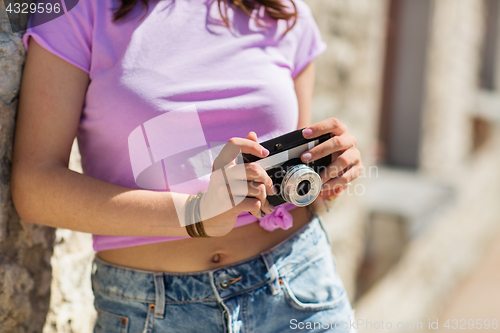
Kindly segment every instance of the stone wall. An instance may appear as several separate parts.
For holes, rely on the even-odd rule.
[[[12,33],[6,14],[3,1],[0,1],[0,138],[0,327],[2,332],[41,332],[49,306],[51,275],[50,261],[55,229],[22,222],[15,211],[10,194],[10,174],[12,159],[12,148],[15,119],[22,68],[25,57],[25,52],[20,33]]]
[[[388,4],[387,0],[308,0],[324,40],[328,46],[327,51],[317,59],[317,76],[313,109],[313,122],[330,117],[335,117],[346,123],[350,131],[356,136],[366,170],[375,163],[380,106],[387,9]],[[331,236],[333,244],[332,248],[337,260],[338,269],[351,300],[355,300],[355,291],[357,270],[364,251],[364,235],[368,212],[363,207],[359,199],[364,192],[363,183],[370,174],[366,172],[337,199],[334,208],[324,217]]]
[[[479,86],[480,63],[484,30],[485,14],[484,16],[483,0],[464,0],[459,2],[451,0],[435,0],[434,3],[428,59],[427,78],[427,89],[424,113],[422,144],[420,155],[420,163],[424,172],[438,176],[455,178],[455,172],[462,172],[463,162],[470,160],[470,154],[473,141],[471,115],[474,109]]]
[[[54,250],[51,260],[53,275],[52,277],[50,307],[42,333],[88,333],[92,332],[96,316],[96,312],[93,306],[93,294],[91,288],[91,264],[94,254],[91,234],[77,232],[65,229],[57,229]],[[82,173],[79,150],[75,139],[72,149],[69,166],[74,171]]]

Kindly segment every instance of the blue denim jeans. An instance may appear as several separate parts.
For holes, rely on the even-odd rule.
[[[98,315],[94,329],[95,333],[175,332],[190,333],[206,332],[257,333],[276,332],[349,332],[353,311],[336,269],[336,264],[330,248],[330,242],[319,217],[314,217],[310,223],[276,246],[259,255],[231,265],[208,271],[189,273],[174,273],[137,270],[107,263],[96,257],[93,262],[92,283]]]

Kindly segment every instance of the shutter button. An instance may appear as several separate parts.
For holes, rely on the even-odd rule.
[[[224,290],[228,289],[230,285],[230,281],[228,276],[224,274],[220,276],[218,280],[219,287]]]

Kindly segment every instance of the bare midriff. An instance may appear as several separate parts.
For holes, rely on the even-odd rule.
[[[195,272],[209,270],[229,265],[255,256],[271,248],[286,239],[309,222],[311,218],[309,211],[304,207],[290,210],[293,220],[293,226],[287,230],[279,229],[269,232],[260,227],[258,222],[235,228],[229,233],[223,237],[205,238],[192,238],[109,250],[97,252],[97,256],[104,261],[126,267],[152,271],[175,272]]]

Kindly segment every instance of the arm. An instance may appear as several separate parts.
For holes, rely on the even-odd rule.
[[[69,170],[68,165],[71,146],[76,133],[89,80],[87,73],[47,51],[30,38],[29,47],[22,80],[16,128],[12,172],[12,195],[15,206],[23,221],[102,235],[141,236],[188,236],[187,232],[180,225],[173,201],[184,203],[188,196],[184,194],[132,189],[112,184]],[[260,212],[261,205],[258,199],[250,198],[233,209],[204,224],[208,234],[221,236],[231,230],[238,215],[243,211]],[[262,157],[262,147],[255,142],[244,139],[237,139],[234,143],[240,146],[241,150]]]
[[[299,114],[298,125],[297,129],[301,129],[310,125],[311,125],[311,105],[313,96],[315,76],[315,64],[313,60],[312,62],[307,65],[302,72],[299,73],[294,79],[295,90],[297,97],[299,109]]]
[[[328,155],[333,154],[335,159],[325,172],[324,171],[321,175],[324,188],[317,199],[326,198],[333,198],[341,194],[342,190],[346,188],[350,182],[358,177],[361,173],[363,169],[359,150],[356,147],[356,139],[350,134],[345,125],[335,118],[329,118],[311,126],[311,108],[314,86],[315,75],[314,62],[311,62],[301,73],[296,76],[294,80],[296,93],[299,106],[299,112],[298,129],[306,127],[310,130],[310,134],[304,136],[308,138],[313,138],[330,132],[335,137],[303,154],[302,157],[303,162],[306,162],[304,154],[310,153],[310,159],[306,161],[313,161]]]
[[[311,118],[311,106],[313,97],[315,78],[315,63],[313,60],[307,67],[294,78],[295,90],[297,97],[299,109],[299,116],[297,129],[301,129],[310,126],[312,121]],[[322,212],[324,209],[324,205],[319,202],[323,200],[320,195],[311,205],[316,212]]]

